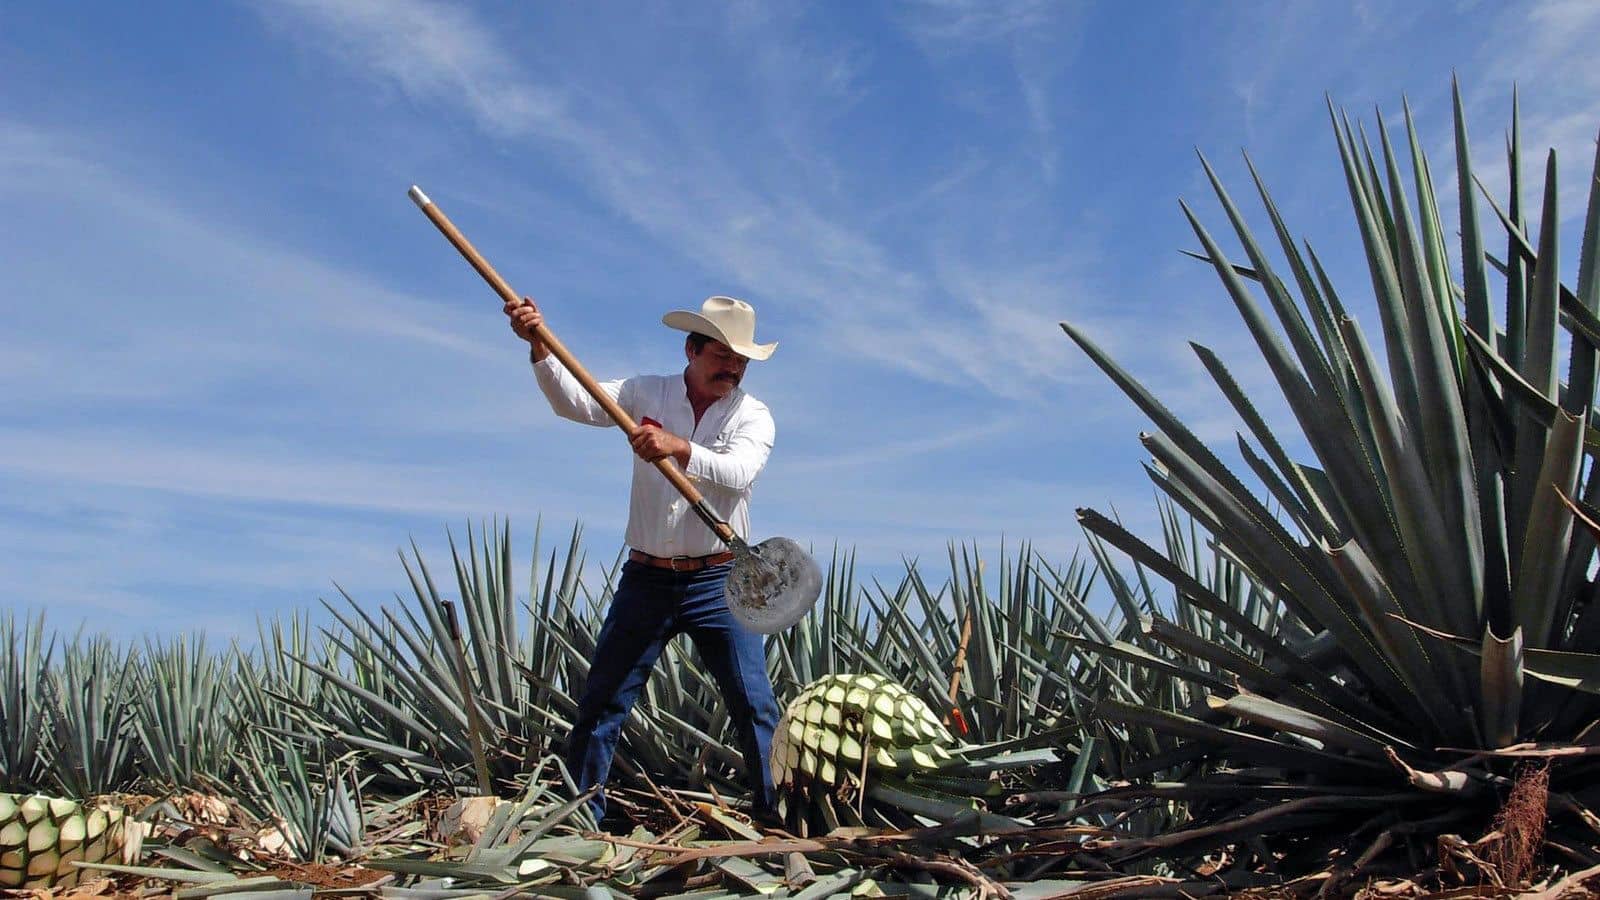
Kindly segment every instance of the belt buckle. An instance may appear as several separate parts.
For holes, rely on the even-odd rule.
[[[697,558],[689,556],[673,556],[668,558],[670,570],[676,573],[694,571],[694,568],[689,568],[679,569],[678,564],[679,560],[683,560],[691,562]]]

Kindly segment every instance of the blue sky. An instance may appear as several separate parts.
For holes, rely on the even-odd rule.
[[[1513,82],[1522,88],[1526,148],[1561,152],[1568,227],[1580,223],[1579,192],[1600,123],[1600,7],[1584,2],[1092,4],[991,0],[792,4],[720,3],[469,4],[276,0],[272,2],[4,3],[0,23],[0,562],[9,606],[122,634],[250,634],[256,615],[312,606],[336,581],[360,599],[381,600],[406,584],[394,552],[415,538],[431,562],[445,562],[445,529],[508,516],[523,552],[541,515],[550,538],[583,521],[591,554],[610,559],[621,539],[629,465],[620,435],[553,419],[491,294],[405,198],[419,183],[520,291],[540,297],[555,331],[601,377],[679,369],[682,341],[658,317],[723,292],[757,305],[760,338],[783,344],[745,383],[775,411],[779,444],[754,496],[754,534],[855,547],[868,571],[892,572],[903,556],[939,562],[949,540],[1030,540],[1058,559],[1078,545],[1074,507],[1115,508],[1143,530],[1154,520],[1135,411],[1058,330],[1062,318],[1081,324],[1222,448],[1236,427],[1186,347],[1192,339],[1217,349],[1257,391],[1268,384],[1214,276],[1177,252],[1195,246],[1175,202],[1184,196],[1221,230],[1193,150],[1206,151],[1242,198],[1248,183],[1237,150],[1250,150],[1292,226],[1316,245],[1349,295],[1367,292],[1324,108],[1324,91],[1371,123],[1375,104],[1391,120],[1409,95],[1441,182],[1447,182],[1449,77],[1460,73],[1480,162],[1496,173]]]

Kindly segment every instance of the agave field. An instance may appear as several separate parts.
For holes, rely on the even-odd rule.
[[[785,897],[1582,896],[1600,880],[1600,589],[1595,563],[1600,514],[1594,398],[1600,335],[1600,155],[1596,155],[1573,279],[1563,280],[1555,153],[1548,154],[1537,205],[1521,196],[1525,162],[1513,110],[1502,198],[1480,182],[1456,96],[1454,178],[1438,187],[1408,110],[1398,145],[1381,122],[1370,133],[1330,107],[1335,147],[1369,281],[1336,287],[1315,251],[1296,238],[1256,177],[1263,241],[1203,158],[1227,225],[1220,239],[1185,205],[1200,250],[1250,332],[1280,394],[1253,398],[1210,348],[1193,348],[1242,427],[1227,453],[1205,442],[1079,327],[1063,322],[1067,336],[1142,410],[1162,536],[1151,543],[1094,509],[1079,509],[1084,551],[1061,564],[1022,546],[982,562],[976,548],[952,547],[938,571],[910,563],[896,584],[858,581],[849,553],[834,553],[817,610],[768,644],[768,665],[786,709],[772,753],[784,826],[761,826],[745,814],[727,722],[713,682],[685,647],[669,646],[625,730],[610,794],[630,824],[593,822],[557,757],[618,568],[590,565],[577,530],[561,547],[516,553],[508,526],[468,531],[442,578],[414,551],[401,559],[410,587],[387,603],[342,596],[319,617],[265,621],[253,646],[209,646],[199,637],[131,645],[51,632],[43,620],[0,616],[0,792],[0,888],[55,894],[452,897]],[[1260,409],[1287,406],[1289,420],[1270,424]],[[1376,307],[1375,331],[1350,308]]]

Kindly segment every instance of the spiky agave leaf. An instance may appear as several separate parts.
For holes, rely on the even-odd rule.
[[[1193,703],[1157,711],[1112,696],[1096,707],[1102,721],[1165,734],[1147,753],[1152,763],[1198,765],[1187,784],[1215,799],[1191,805],[1192,827],[1113,846],[1124,855],[1196,855],[1232,843],[1291,870],[1336,860],[1366,866],[1387,846],[1432,849],[1431,833],[1482,829],[1507,785],[1522,742],[1569,743],[1600,717],[1595,697],[1522,678],[1559,665],[1569,683],[1600,675],[1600,612],[1594,612],[1593,538],[1574,527],[1563,496],[1600,501],[1600,482],[1588,470],[1597,332],[1589,329],[1600,300],[1594,261],[1600,245],[1600,189],[1591,189],[1576,292],[1561,286],[1555,249],[1560,246],[1553,156],[1547,169],[1538,246],[1525,235],[1520,198],[1502,218],[1511,252],[1506,272],[1507,333],[1494,327],[1465,123],[1457,95],[1456,124],[1463,286],[1451,284],[1430,170],[1407,112],[1412,203],[1399,155],[1380,125],[1378,147],[1330,105],[1338,149],[1382,324],[1384,357],[1377,356],[1313,254],[1296,246],[1259,177],[1256,183],[1293,279],[1283,280],[1208,163],[1205,169],[1250,265],[1237,267],[1187,206],[1190,223],[1288,403],[1316,464],[1295,463],[1215,354],[1197,346],[1203,362],[1245,424],[1240,453],[1272,498],[1265,502],[1174,414],[1073,325],[1062,326],[1159,428],[1142,439],[1156,459],[1150,475],[1287,614],[1267,627],[1222,615],[1223,631],[1153,615],[1142,628],[1147,640],[1122,650],[1102,636],[1081,635],[1104,653],[1189,682]],[[1205,587],[1107,519],[1084,509],[1083,526],[1172,582],[1179,596],[1219,614]],[[1575,755],[1558,764],[1550,783],[1567,810],[1600,801],[1591,765]],[[1561,327],[1570,332],[1567,384],[1560,383]],[[1575,840],[1576,820],[1557,816],[1551,827]],[[1293,785],[1308,792],[1289,801],[1275,791]]]
[[[1277,598],[1257,585],[1223,547],[1208,539],[1168,501],[1158,501],[1163,539],[1160,551],[1140,540],[1115,521],[1087,510],[1084,522],[1088,549],[1107,598],[1057,588],[1056,641],[1038,657],[1049,664],[1049,675],[1071,689],[1072,711],[1083,737],[1057,748],[1062,758],[1075,760],[1072,770],[1022,790],[1008,801],[1016,808],[1032,808],[1031,816],[1042,824],[1084,818],[1128,836],[1147,837],[1169,833],[1189,819],[1185,800],[1171,797],[1105,797],[1084,806],[1081,796],[1135,778],[1165,782],[1194,777],[1207,769],[1202,753],[1175,740],[1159,715],[1114,720],[1094,712],[1116,707],[1179,714],[1203,703],[1206,689],[1230,685],[1236,677],[1228,667],[1244,667],[1256,678],[1282,682],[1286,669],[1328,684],[1325,673],[1305,661],[1310,636],[1303,629],[1285,628],[1285,610]],[[1150,874],[1170,869],[1155,860],[1149,864],[1130,862],[1128,867]],[[1165,642],[1174,639],[1200,652],[1183,655]],[[1064,858],[1041,864],[1041,872],[1064,864]],[[1157,589],[1163,582],[1177,587],[1168,597]],[[1116,555],[1125,551],[1131,564]]]
[[[46,644],[43,611],[35,619],[19,621],[14,612],[8,610],[0,614],[0,788],[14,790],[35,789],[43,784],[48,766],[49,724],[48,674],[55,649],[54,637]]]
[[[1025,543],[1010,555],[1002,544],[996,565],[990,568],[975,546],[948,546],[949,574],[940,589],[931,588],[916,563],[907,563],[905,579],[892,595],[880,588],[876,610],[881,620],[875,644],[857,643],[855,653],[843,661],[843,671],[877,672],[904,684],[918,696],[942,699],[938,715],[961,738],[974,741],[1004,741],[1060,729],[1075,720],[1072,682],[1058,677],[1056,662],[1069,650],[1058,634],[1064,622],[1087,609],[1073,602],[1090,594],[1098,571],[1092,560],[1079,555],[1054,568]]]
[[[330,857],[353,857],[366,848],[367,815],[362,802],[362,786],[356,774],[357,758],[329,758],[322,743],[310,745],[266,730],[251,729],[240,735],[237,774],[232,784],[213,783],[214,788],[234,798],[260,823],[279,830],[289,853],[296,859],[314,862]]]
[[[320,695],[291,700],[324,723],[337,740],[366,753],[384,768],[386,776],[407,786],[471,783],[473,767],[468,705],[477,707],[492,776],[499,786],[514,782],[524,758],[549,735],[549,709],[560,706],[549,683],[530,682],[524,673],[542,670],[545,661],[536,654],[549,644],[523,638],[513,595],[510,528],[497,524],[478,535],[469,527],[465,553],[451,539],[452,565],[456,578],[454,597],[440,589],[417,547],[402,561],[413,591],[411,601],[373,612],[346,594],[344,607],[326,604],[338,626],[324,630],[328,643],[319,657],[294,657],[321,685]],[[574,528],[562,574],[552,553],[552,572],[544,577],[545,597],[571,608],[583,559],[579,549],[580,531]],[[468,679],[465,687],[457,677],[457,649],[443,611],[443,602],[459,598],[463,615],[460,649]],[[540,576],[536,565],[534,579],[537,597]]]

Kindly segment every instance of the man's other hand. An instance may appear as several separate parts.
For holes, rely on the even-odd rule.
[[[687,466],[690,454],[690,443],[684,439],[655,425],[639,425],[629,439],[635,453],[647,462],[653,462],[658,459],[669,456],[675,458],[680,466]]]
[[[548,349],[536,334],[536,329],[543,324],[543,315],[530,297],[523,297],[520,302],[506,302],[502,309],[508,317],[512,329],[516,335],[531,345],[535,359],[544,359],[548,354]]]

